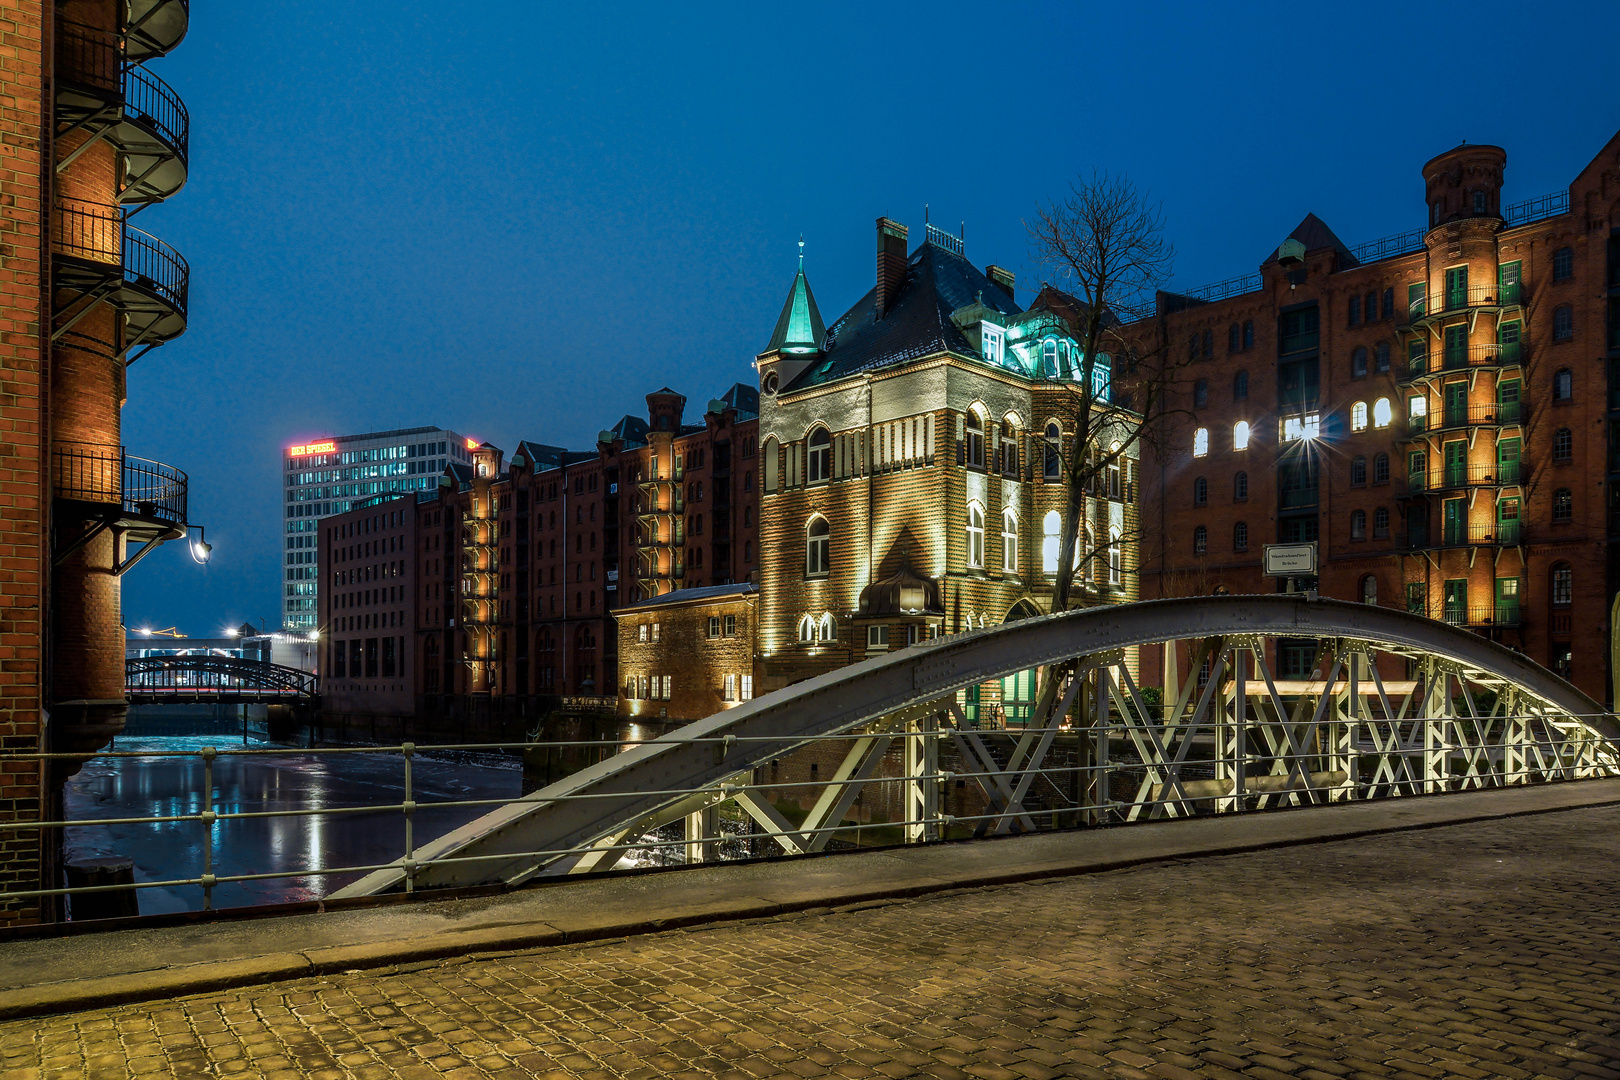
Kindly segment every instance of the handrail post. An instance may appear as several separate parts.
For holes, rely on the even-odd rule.
[[[412,778],[412,764],[415,747],[413,742],[404,742],[401,747],[404,761],[403,796],[402,808],[404,816],[405,848],[402,864],[405,874],[405,892],[410,893],[414,892],[414,879],[416,868],[414,856],[413,819],[415,804],[413,797]]]
[[[204,765],[204,808],[200,815],[205,829],[203,852],[203,871],[200,880],[203,890],[203,911],[212,910],[212,889],[215,882],[212,863],[213,828],[216,818],[212,805],[213,783],[213,762],[218,750],[211,746],[205,746],[200,752]]]

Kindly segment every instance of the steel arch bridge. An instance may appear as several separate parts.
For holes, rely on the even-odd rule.
[[[1067,822],[1096,825],[1620,775],[1620,727],[1598,702],[1520,654],[1456,627],[1391,609],[1292,595],[1191,597],[1096,608],[1022,620],[905,649],[827,673],[688,725],[657,743],[637,746],[485,815],[339,891],[338,896],[501,882],[610,869],[652,829],[682,822],[686,861],[712,858],[717,805],[732,801],[790,855],[824,850],[863,788],[876,780],[884,759],[903,761],[903,839],[922,843],[973,828],[974,835],[1031,830],[1050,823],[1033,800],[1032,786],[1050,779],[1054,743],[1066,739],[1073,748],[1064,772],[1082,776]],[[1052,711],[1002,735],[1003,753],[994,754],[959,702],[959,690],[1045,665],[1059,678]],[[756,768],[833,735],[848,747],[804,821],[793,824],[767,798]],[[1195,673],[1172,699],[1155,705],[1131,670],[1133,647],[1174,642]],[[940,788],[952,778],[969,778],[982,793],[985,813],[957,819],[941,813]],[[1279,643],[1311,652],[1310,677],[1281,679],[1271,660]],[[942,743],[962,767],[956,774],[940,769]]]
[[[132,703],[216,702],[313,704],[319,701],[319,678],[311,672],[256,660],[200,654],[126,658],[126,695]]]

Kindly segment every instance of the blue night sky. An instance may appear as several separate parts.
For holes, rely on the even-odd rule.
[[[1620,126],[1611,50],[1620,33],[1616,4],[1119,4],[741,5],[721,9],[353,0],[249,5],[203,0],[180,49],[150,66],[189,104],[192,178],[175,199],[136,220],[186,254],[192,269],[189,332],[131,367],[123,433],[130,451],[189,471],[192,521],[206,525],[215,558],[203,569],[170,544],[125,578],[125,622],[208,634],[246,620],[280,621],[280,447],[316,436],[438,424],[510,449],[520,437],[581,448],[664,383],[687,395],[693,413],[733,382],[749,380],[790,284],[801,231],[811,282],[829,324],[873,284],[876,216],[890,215],[921,235],[925,202],[941,227],[964,222],[968,257],[1020,268],[1020,301],[1039,283],[1021,221],[1083,170],[1121,170],[1162,201],[1182,288],[1248,272],[1311,210],[1351,245],[1423,225],[1421,163],[1464,139],[1507,148],[1506,202],[1563,189]]]

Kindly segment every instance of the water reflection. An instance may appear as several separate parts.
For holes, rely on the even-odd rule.
[[[137,882],[196,877],[202,872],[204,843],[208,843],[216,876],[387,863],[403,853],[404,818],[399,811],[222,820],[209,827],[194,821],[66,828],[67,857],[120,856],[134,859]],[[285,753],[214,759],[213,808],[217,813],[324,809],[397,803],[403,799],[403,764],[398,753],[311,754],[289,747]],[[65,799],[68,820],[193,814],[204,810],[203,761],[199,758],[95,758],[67,783]],[[517,797],[523,788],[521,762],[492,755],[433,756],[417,754],[412,770],[416,836],[420,843],[487,813],[488,807],[434,807],[434,802]],[[353,872],[328,876],[306,874],[215,886],[213,901],[216,908],[318,899],[361,876]],[[193,885],[138,890],[141,913],[151,914],[201,909],[202,889]],[[117,751],[199,751],[222,740],[212,735],[118,739]]]

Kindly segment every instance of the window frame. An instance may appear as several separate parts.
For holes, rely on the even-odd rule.
[[[830,576],[830,538],[831,532],[830,523],[824,515],[816,514],[806,523],[805,530],[806,553],[805,558],[805,576],[807,580],[824,579]],[[819,524],[821,531],[816,531]]]

